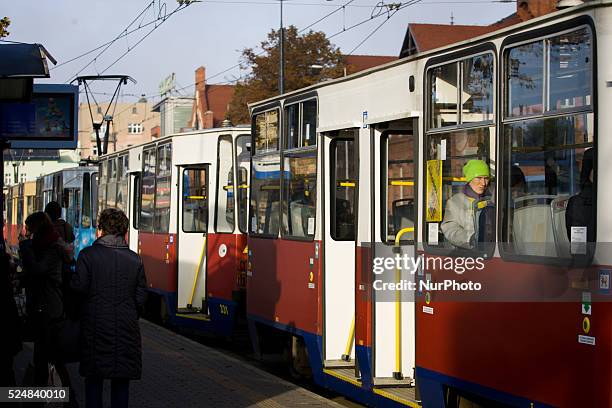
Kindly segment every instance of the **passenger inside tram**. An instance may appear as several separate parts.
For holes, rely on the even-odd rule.
[[[492,199],[489,191],[490,173],[488,164],[482,160],[469,160],[462,169],[466,182],[461,191],[453,195],[446,203],[444,217],[441,226],[442,231],[447,241],[457,248],[470,249],[477,249],[478,243],[491,242],[494,236]]]
[[[572,234],[577,235],[586,232],[586,243],[593,243],[595,239],[594,186],[593,182],[594,154],[594,149],[590,148],[584,152],[580,176],[580,192],[569,199],[567,205],[565,216],[567,235],[571,243],[582,239],[576,236],[572,237]],[[579,250],[574,252],[590,253],[592,249],[589,245],[589,252]]]

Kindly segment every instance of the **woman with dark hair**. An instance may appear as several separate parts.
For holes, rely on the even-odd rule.
[[[54,361],[53,338],[57,324],[64,318],[64,310],[62,293],[61,289],[63,264],[71,262],[71,249],[59,236],[55,230],[51,220],[45,212],[36,212],[27,217],[25,222],[27,234],[20,242],[20,255],[23,265],[23,272],[22,282],[26,290],[26,307],[29,323],[33,331],[34,339],[34,350],[35,384],[39,386],[46,386],[48,379],[48,364],[53,361],[57,372],[64,386],[71,387],[70,378],[65,366],[60,361]],[[72,405],[76,404],[72,388],[70,388],[70,398]]]
[[[140,379],[142,369],[140,332],[138,322],[139,310],[144,304],[146,296],[146,283],[143,265],[139,256],[129,248],[124,239],[129,225],[128,219],[122,211],[110,208],[100,212],[98,225],[101,235],[92,246],[81,251],[78,257],[76,271],[71,283],[72,288],[82,294],[84,303],[81,319],[81,325],[83,346],[80,367],[80,374],[85,377],[87,408],[102,407],[103,379],[111,379],[111,408],[128,407],[129,395],[129,380]]]

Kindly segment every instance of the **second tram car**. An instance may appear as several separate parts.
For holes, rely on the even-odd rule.
[[[157,140],[100,158],[98,205],[100,209],[115,207],[124,210],[130,219],[129,246],[143,258],[149,289],[149,311],[176,326],[228,336],[232,334],[241,306],[244,311],[245,298],[247,197],[248,189],[250,135],[248,128],[226,127],[167,136]]]

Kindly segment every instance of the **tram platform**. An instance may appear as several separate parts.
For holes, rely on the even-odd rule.
[[[141,327],[143,355],[143,375],[141,380],[132,382],[130,386],[130,407],[164,408],[177,407],[187,408],[194,407],[257,407],[268,408],[291,407],[341,407],[341,405],[262,370],[245,361],[239,360],[147,321],[141,320]],[[33,345],[25,342],[24,349],[15,359],[17,385],[23,384],[28,365],[32,360]],[[69,367],[80,407],[85,407],[84,399],[85,395],[83,378],[78,375],[78,364],[71,364]],[[105,385],[105,407],[110,405],[110,389],[108,380]],[[61,404],[49,404],[49,406],[61,406]]]

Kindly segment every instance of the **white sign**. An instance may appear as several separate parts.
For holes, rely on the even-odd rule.
[[[429,223],[428,226],[429,230],[428,231],[428,243],[431,245],[437,245],[438,243],[439,228],[439,224],[437,223]]]
[[[440,145],[440,160],[445,161],[446,159],[446,153],[447,141],[444,139],[442,139]]]
[[[315,218],[313,217],[309,217],[308,220],[307,234],[310,235],[314,234],[315,230]]]
[[[222,258],[226,256],[227,252],[227,246],[225,244],[221,244],[219,247],[218,252],[219,256]]]
[[[434,310],[433,307],[425,306],[423,306],[423,311],[424,313],[433,315],[434,314]]]
[[[572,254],[586,254],[587,231],[587,227],[583,226],[571,226],[570,241],[571,241],[570,248]]]
[[[594,346],[595,344],[595,337],[592,336],[580,335],[578,337],[578,342],[581,344],[585,344]]]

